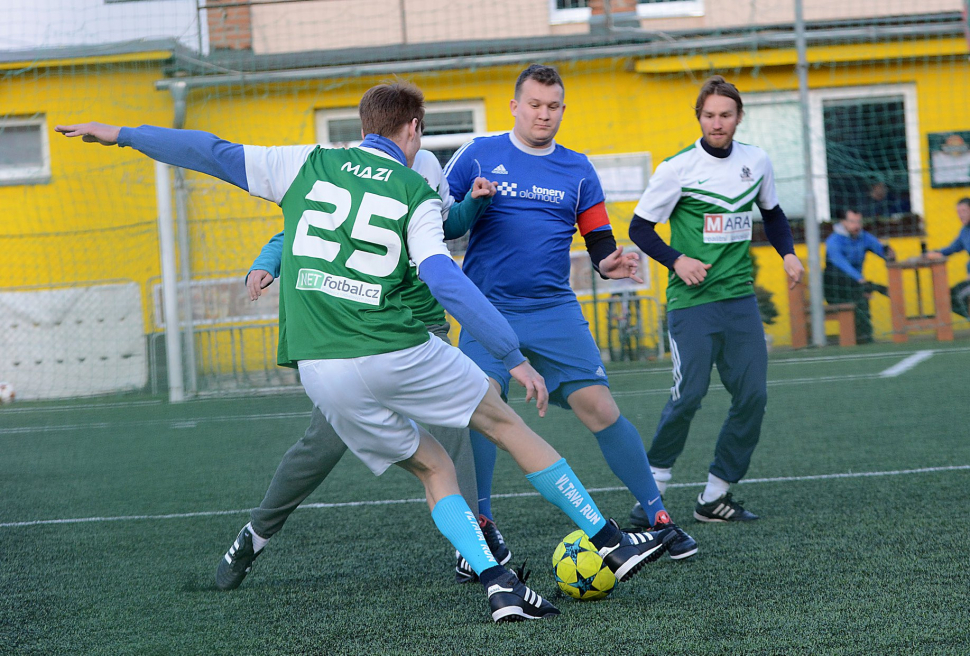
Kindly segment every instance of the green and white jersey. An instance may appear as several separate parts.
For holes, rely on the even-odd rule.
[[[755,202],[762,209],[770,209],[778,205],[771,163],[763,149],[735,141],[730,156],[719,159],[706,152],[699,141],[662,162],[656,169],[635,209],[635,214],[654,223],[671,222],[671,247],[690,257],[711,265],[703,284],[688,287],[671,269],[669,275],[667,293],[668,311],[753,294],[752,266],[749,251]]]
[[[300,360],[353,358],[409,348],[427,342],[429,335],[423,323],[415,319],[401,297],[406,286],[411,260],[417,266],[430,255],[449,253],[443,242],[441,200],[420,175],[378,150],[369,148],[325,149],[317,146],[265,147],[244,146],[247,180],[251,194],[280,204],[284,215],[284,243],[280,282],[280,311],[279,364],[293,366]]]

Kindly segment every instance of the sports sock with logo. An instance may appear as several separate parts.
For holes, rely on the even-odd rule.
[[[439,530],[452,544],[478,574],[498,565],[486,542],[476,516],[461,496],[456,494],[447,496],[439,500],[432,511],[432,517]]]
[[[597,439],[602,452],[610,468],[641,504],[651,525],[655,522],[656,513],[664,508],[660,492],[652,474],[642,440],[637,430],[622,414],[614,424],[594,434]]]
[[[494,521],[490,503],[492,488],[492,479],[496,462],[497,446],[477,431],[470,430],[469,434],[473,453],[478,491],[478,513]]]
[[[701,496],[702,503],[710,503],[724,496],[728,491],[730,483],[709,473],[707,485]]]
[[[603,516],[581,482],[564,459],[559,460],[545,469],[528,474],[526,477],[542,496],[565,512],[574,523],[589,536],[596,535],[607,521]]]

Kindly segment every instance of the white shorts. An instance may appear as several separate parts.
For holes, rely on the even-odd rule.
[[[433,336],[426,343],[410,348],[383,354],[347,359],[304,360],[299,362],[301,380],[308,395],[350,450],[377,476],[391,465],[411,457],[419,446],[419,433],[415,421],[431,425],[460,428],[468,426],[471,417],[489,388],[488,378],[481,369],[458,349]]]

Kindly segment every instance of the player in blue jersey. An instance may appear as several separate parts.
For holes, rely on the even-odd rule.
[[[610,392],[604,367],[574,292],[569,286],[570,248],[577,227],[584,238],[594,267],[605,278],[636,278],[639,257],[616,246],[605,207],[605,199],[598,177],[587,157],[554,142],[565,110],[563,82],[555,68],[534,64],[519,74],[510,106],[515,123],[512,132],[473,140],[457,151],[445,169],[452,195],[461,200],[478,176],[487,176],[497,184],[498,193],[472,228],[462,269],[511,324],[531,362],[544,377],[553,403],[570,409],[595,436],[610,468],[649,511],[652,527],[674,527],[677,538],[668,550],[673,559],[687,558],[697,552],[696,541],[672,523],[655,485],[641,437],[634,426],[622,416]],[[479,493],[479,512],[491,522],[493,518],[490,501],[496,450],[485,438],[471,431]],[[495,388],[507,396],[510,377],[474,336],[462,330],[458,346],[488,374]]]
[[[460,495],[454,467],[441,445],[414,421],[454,427],[472,426],[509,451],[541,495],[566,513],[587,534],[619,581],[628,579],[645,563],[662,555],[673,532],[626,533],[603,516],[567,463],[502,402],[482,371],[460,351],[431,336],[400,299],[409,286],[410,262],[433,295],[523,384],[542,415],[549,398],[543,380],[523,356],[512,328],[458,269],[443,242],[440,198],[410,166],[419,148],[424,115],[423,94],[411,85],[401,83],[372,87],[361,100],[360,115],[367,137],[358,148],[340,149],[300,146],[267,148],[229,143],[212,135],[144,126],[133,129],[90,123],[55,127],[58,132],[90,142],[133,147],[152,158],[213,175],[281,206],[284,218],[284,249],[281,283],[279,364],[299,367],[305,391],[350,450],[377,476],[394,463],[422,481],[434,524],[471,565],[486,589],[493,620],[541,619],[559,612],[496,561],[471,510]]]
[[[695,503],[694,518],[707,522],[731,522],[755,520],[757,516],[744,508],[727,490],[745,475],[759,437],[767,399],[767,352],[762,323],[754,294],[750,250],[753,206],[759,207],[767,237],[776,250],[792,287],[800,282],[804,270],[794,251],[790,225],[778,202],[771,163],[764,150],[732,139],[744,113],[739,90],[720,76],[713,76],[703,84],[695,104],[695,114],[702,131],[701,139],[658,165],[635,209],[629,236],[645,253],[670,269],[666,296],[674,380],[670,398],[661,415],[649,454],[657,483],[663,488],[671,478],[671,469],[684,447],[692,419],[708,390],[713,364],[733,401],[719,435],[706,486]],[[656,234],[655,225],[669,221],[672,241],[669,246]],[[635,524],[646,525],[645,508],[634,506],[630,518]]]

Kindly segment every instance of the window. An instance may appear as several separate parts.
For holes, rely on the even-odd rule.
[[[425,125],[422,141],[422,148],[433,152],[443,167],[456,150],[469,140],[485,133],[485,116],[484,105],[479,101],[472,102],[452,102],[430,103],[426,106]],[[320,143],[341,146],[360,144],[361,124],[355,108],[332,110],[318,110],[316,117],[317,138]]]
[[[636,11],[639,18],[659,18],[693,16],[704,16],[704,5],[703,0],[638,0]]]
[[[867,228],[879,238],[922,234],[920,216],[923,212],[921,177],[921,156],[917,121],[915,88],[910,85],[809,90],[809,119],[812,136],[812,181],[818,220],[828,222],[852,206],[863,212]],[[801,118],[797,92],[745,95],[745,118],[738,129],[736,139],[763,147],[772,159],[780,203],[792,221],[796,240],[804,239],[805,181]],[[822,238],[831,228],[823,223]]]
[[[589,6],[589,0],[550,0],[550,23],[555,24],[587,22],[591,16],[592,12]]]
[[[704,7],[703,0],[639,0],[636,4],[636,14],[638,18],[660,18],[694,16],[704,16]],[[589,0],[550,0],[550,23],[557,24],[589,21],[592,11]],[[614,1],[611,6],[614,14],[630,12],[634,3],[629,1]],[[603,14],[603,9],[599,6],[596,14]]]
[[[51,176],[48,140],[45,117],[41,115],[32,117],[14,117],[0,118],[0,184],[24,184],[49,182]]]

